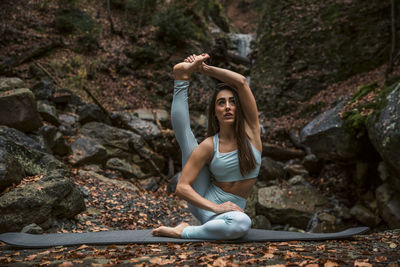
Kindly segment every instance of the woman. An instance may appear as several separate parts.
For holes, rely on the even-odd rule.
[[[202,225],[198,226],[191,226],[186,223],[182,223],[175,227],[162,226],[152,231],[153,235],[180,238],[223,240],[236,239],[245,235],[251,227],[251,220],[243,211],[246,204],[246,200],[255,182],[260,168],[262,147],[260,135],[260,128],[256,103],[245,77],[232,71],[207,65],[203,62],[210,57],[206,54],[188,56],[182,63],[175,65],[173,70],[174,80],[174,93],[171,114],[172,125],[178,142],[182,151],[182,161],[183,169],[177,185],[176,194],[182,198],[188,201],[190,211],[199,219]],[[187,98],[190,77],[196,71],[222,81],[225,85],[217,87],[210,103],[207,137],[199,146],[190,128],[190,123]],[[210,171],[215,177],[215,182],[210,181]]]

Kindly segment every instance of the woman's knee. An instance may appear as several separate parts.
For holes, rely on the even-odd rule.
[[[234,239],[242,237],[247,234],[251,227],[251,221],[250,217],[246,214],[242,212],[238,212],[234,211],[236,212],[230,212],[229,216],[227,213],[228,218],[229,217],[227,222],[229,225],[230,230],[229,237],[232,239]]]
[[[251,227],[251,221],[250,217],[246,214],[242,212],[237,212],[237,213],[235,216],[235,222],[241,230],[247,233],[247,232]]]

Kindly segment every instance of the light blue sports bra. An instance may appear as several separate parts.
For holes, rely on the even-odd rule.
[[[214,175],[217,182],[231,182],[243,180],[257,177],[259,173],[261,162],[261,153],[251,144],[252,149],[256,162],[256,167],[249,173],[244,176],[240,173],[240,170],[238,156],[238,151],[236,150],[230,152],[224,153],[219,152],[219,142],[218,133],[213,137],[214,147],[214,154],[212,159],[209,165],[209,168],[213,175]]]

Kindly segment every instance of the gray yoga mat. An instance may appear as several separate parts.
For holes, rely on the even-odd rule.
[[[9,233],[0,234],[0,240],[7,244],[15,247],[32,248],[41,248],[58,246],[87,245],[99,245],[122,244],[139,243],[143,244],[152,243],[176,243],[193,242],[216,241],[214,240],[184,239],[161,237],[152,236],[151,230],[123,230],[121,231],[108,231],[96,232],[74,233],[44,234]],[[345,231],[334,233],[306,233],[282,231],[251,229],[247,235],[241,239],[225,241],[219,241],[217,242],[232,243],[259,242],[270,241],[284,241],[307,240],[311,241],[348,238],[354,235],[365,233],[370,228],[366,227],[349,228]]]

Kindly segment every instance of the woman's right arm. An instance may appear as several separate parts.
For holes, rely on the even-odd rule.
[[[243,211],[240,207],[235,204],[231,202],[226,202],[221,204],[217,204],[206,199],[200,195],[195,191],[191,185],[196,179],[201,170],[205,165],[205,164],[211,160],[213,153],[213,147],[212,138],[208,138],[200,144],[197,148],[195,148],[185,165],[183,169],[179,180],[177,186],[176,190],[176,194],[180,197],[184,199],[193,205],[202,209],[208,210],[212,211],[216,213],[221,213],[229,211]]]

